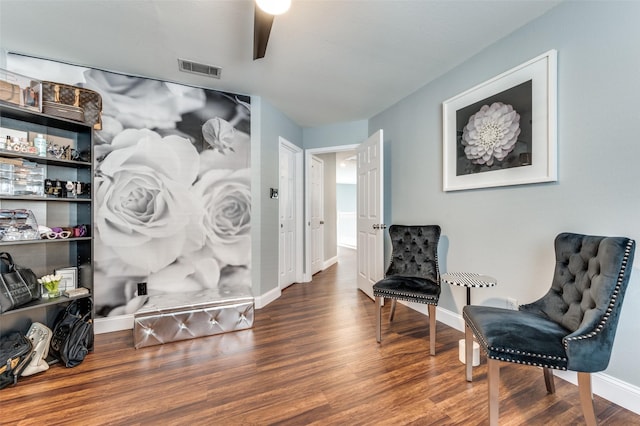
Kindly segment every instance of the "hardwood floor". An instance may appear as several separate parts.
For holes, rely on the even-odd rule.
[[[257,312],[254,329],[134,350],[131,330],[96,336],[95,350],[80,366],[70,369],[56,365],[46,372],[22,379],[18,385],[0,391],[0,425],[274,425],[481,425],[487,423],[486,359],[474,371],[474,383],[467,383],[464,378],[464,366],[458,362],[458,341],[464,334],[438,322],[436,356],[428,356],[427,318],[399,304],[391,327],[385,317],[381,346],[376,343],[374,303],[356,289],[354,259],[342,256],[340,262],[315,276],[312,283],[292,285],[283,292],[282,297]],[[503,363],[500,390],[501,425],[564,425],[583,424],[577,387],[556,378],[556,394],[547,396],[541,369]],[[596,415],[602,425],[640,425],[640,416],[596,396]]]

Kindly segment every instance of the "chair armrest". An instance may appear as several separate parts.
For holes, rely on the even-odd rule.
[[[585,313],[584,318],[580,326],[577,330],[563,338],[563,342],[567,355],[568,361],[567,370],[586,372],[596,372],[605,370],[609,362],[616,329],[617,318],[610,318],[608,314],[603,315],[595,309]],[[610,325],[613,319],[613,326]]]

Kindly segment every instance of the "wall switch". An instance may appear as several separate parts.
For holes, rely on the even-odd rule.
[[[139,282],[141,283],[137,283],[137,294],[138,296],[142,296],[147,295],[147,283],[145,282]]]
[[[514,310],[518,310],[518,304],[517,299],[513,298],[507,298],[506,301],[506,308],[509,309]]]

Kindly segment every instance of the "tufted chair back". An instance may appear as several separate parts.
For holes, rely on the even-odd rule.
[[[389,318],[391,323],[393,319],[397,300],[427,304],[429,320],[430,355],[435,355],[436,341],[435,337],[436,325],[436,309],[441,291],[437,251],[441,230],[439,225],[394,225],[389,226],[389,233],[392,243],[392,250],[391,259],[384,278],[373,285],[373,294],[376,300],[376,342],[381,343],[381,310],[385,299],[392,299]]]
[[[542,298],[530,304],[520,306],[520,310],[534,313],[552,320],[570,332],[564,339],[564,344],[569,360],[568,369],[580,371],[600,371],[607,367],[614,338],[621,305],[631,272],[631,265],[627,264],[632,261],[635,247],[633,240],[621,237],[605,237],[566,233],[562,233],[555,238],[556,265],[551,288]]]
[[[397,225],[391,225],[389,229],[389,233],[392,243],[392,251],[390,264],[385,275],[390,276],[395,275],[409,277],[414,277],[427,279],[439,285],[440,281],[438,264],[437,247],[441,232],[440,226],[436,225],[417,226]]]
[[[630,279],[636,243],[629,238],[593,236],[570,233],[560,233],[555,239],[555,270],[550,290],[541,298],[530,304],[520,306],[518,311],[488,306],[471,305],[463,307],[463,316],[465,320],[465,356],[467,382],[472,380],[472,347],[474,334],[487,356],[489,417],[489,424],[498,426],[498,414],[499,362],[509,362],[542,367],[548,393],[555,393],[552,369],[577,371],[579,394],[585,422],[589,426],[596,425],[597,421],[592,399],[591,374],[606,369],[609,362],[624,295]]]

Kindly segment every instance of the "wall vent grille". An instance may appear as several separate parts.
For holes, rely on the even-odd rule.
[[[220,79],[222,68],[199,63],[182,59],[178,59],[179,65],[179,71],[186,72],[210,77]]]

